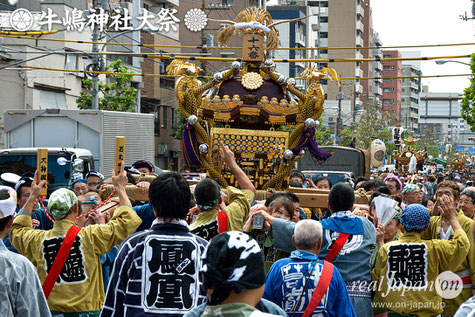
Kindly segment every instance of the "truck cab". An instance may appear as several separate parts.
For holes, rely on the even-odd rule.
[[[92,152],[86,149],[74,148],[47,148],[48,152],[48,194],[57,189],[63,187],[70,187],[72,183],[75,179],[84,178],[87,173],[90,169],[94,169],[94,162]],[[37,148],[12,148],[0,150],[0,174],[7,173],[13,173],[19,175],[29,171],[34,172],[37,164]]]

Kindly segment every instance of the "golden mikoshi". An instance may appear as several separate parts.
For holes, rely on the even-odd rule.
[[[181,75],[175,83],[175,93],[178,100],[180,113],[187,121],[184,128],[183,140],[184,158],[188,165],[203,165],[211,177],[223,187],[236,183],[234,177],[225,168],[215,151],[219,142],[223,142],[231,147],[240,165],[258,189],[274,188],[280,190],[286,188],[288,176],[296,160],[303,152],[304,147],[309,149],[312,154],[322,161],[327,158],[329,154],[318,150],[314,139],[316,124],[322,113],[325,96],[324,91],[319,83],[319,79],[329,79],[339,84],[340,78],[332,68],[319,69],[307,68],[302,74],[308,87],[305,93],[295,88],[296,81],[277,72],[275,63],[271,60],[263,60],[267,54],[278,47],[278,30],[274,27],[278,24],[301,20],[308,17],[273,22],[270,13],[259,8],[247,8],[238,14],[234,21],[224,20],[211,20],[219,23],[230,24],[219,32],[218,42],[225,46],[233,35],[243,36],[243,40],[263,43],[251,46],[253,54],[245,57],[242,62],[233,62],[230,68],[224,71],[215,73],[212,80],[202,84],[197,78],[200,69],[193,64],[174,60],[166,70],[171,75]],[[281,125],[295,125],[293,132],[274,130]],[[243,48],[249,44],[243,42]]]

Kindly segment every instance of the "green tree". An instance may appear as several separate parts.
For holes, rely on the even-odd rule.
[[[328,128],[323,125],[323,120],[319,119],[320,124],[315,133],[315,138],[318,145],[332,145],[333,143],[333,138],[331,137],[334,132],[332,129]]]
[[[475,77],[472,76],[470,80],[470,86],[464,89],[464,96],[461,102],[461,117],[469,124],[471,131],[475,131]],[[471,55],[470,68],[473,75],[475,73],[475,53]]]
[[[99,110],[120,111],[125,112],[134,109],[136,101],[136,96],[137,90],[131,86],[132,79],[132,75],[121,75],[107,74],[106,77],[109,83],[105,83],[99,80]],[[92,79],[85,79],[81,81],[86,91],[81,91],[80,96],[76,101],[78,108],[83,110],[92,109]],[[122,64],[122,60],[118,59],[105,67],[105,72],[124,73],[130,73],[127,67]]]
[[[353,129],[353,127],[347,127],[349,126],[345,127],[340,131],[339,141],[341,146],[345,146],[348,147],[351,143],[354,137],[355,137],[355,133]]]
[[[381,112],[378,108],[378,104],[376,100],[370,100],[363,105],[363,113],[359,121],[353,126],[354,136],[356,139],[356,147],[368,150],[369,152],[371,143],[374,139],[380,139],[387,144],[387,141],[391,140],[392,136],[392,133],[390,129],[389,124],[396,121],[394,115],[388,112]]]
[[[436,140],[432,130],[428,127],[427,126],[421,134],[420,140],[414,144],[414,148],[419,151],[422,150],[426,150],[427,154],[432,156],[436,158],[439,154],[438,143]]]

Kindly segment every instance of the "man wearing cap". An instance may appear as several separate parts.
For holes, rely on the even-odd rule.
[[[226,188],[228,199],[228,205],[222,211],[220,206],[223,202],[220,186],[214,180],[207,178],[199,182],[196,186],[194,193],[194,200],[200,211],[195,221],[190,226],[192,232],[209,241],[219,233],[231,230],[242,231],[244,222],[250,210],[250,206],[254,199],[254,195],[256,191],[255,187],[244,172],[235,161],[234,153],[225,145],[221,142],[221,157],[237,181],[241,189],[230,186]]]
[[[72,184],[72,189],[76,196],[78,196],[78,197],[87,193],[89,189],[87,180],[85,179],[76,179]]]
[[[147,175],[154,175],[154,169],[153,165],[149,162],[141,160],[139,161],[138,161],[133,164],[132,163],[132,167],[139,171],[141,173]]]
[[[2,274],[0,281],[0,310],[3,316],[51,316],[36,270],[29,260],[21,255],[9,251],[2,241],[7,236],[11,229],[16,207],[16,193],[12,188],[5,186],[0,186],[0,270]]]
[[[420,204],[422,203],[422,199],[423,197],[422,192],[419,186],[415,184],[408,184],[403,188],[402,193],[406,206],[412,204]]]
[[[413,204],[406,207],[401,218],[401,223],[405,231],[404,235],[397,241],[390,242],[384,245],[379,249],[375,266],[372,273],[376,293],[374,298],[375,306],[385,310],[391,310],[399,314],[413,314],[419,316],[434,316],[442,313],[444,307],[441,296],[435,286],[438,275],[445,271],[454,271],[460,263],[464,261],[470,248],[469,239],[457,220],[457,213],[448,197],[442,197],[439,202],[441,214],[449,221],[454,230],[454,240],[422,240],[421,236],[428,228],[430,221],[430,213],[423,205]]]
[[[95,170],[91,170],[86,174],[86,178],[88,187],[94,188],[97,185],[103,182],[105,177],[102,174]]]
[[[391,195],[395,195],[399,193],[401,193],[402,185],[402,184],[398,177],[392,173],[390,173],[384,180],[384,181],[386,185],[390,190],[391,191]]]
[[[120,243],[131,234],[139,225],[141,220],[132,210],[125,189],[127,178],[122,165],[119,175],[112,177],[112,181],[115,186],[121,207],[117,208],[109,223],[102,225],[93,225],[81,229],[75,237],[70,251],[62,254],[67,255],[66,260],[56,280],[47,299],[50,308],[53,314],[77,316],[79,312],[83,316],[98,316],[104,300],[104,290],[101,266],[100,255],[107,253],[112,247]],[[36,266],[40,280],[44,283],[50,273],[66,236],[70,237],[70,232],[76,230],[75,221],[78,214],[78,203],[76,195],[70,190],[63,188],[54,191],[49,198],[48,207],[55,220],[53,230],[33,230],[31,223],[31,214],[34,202],[39,193],[44,181],[39,184],[34,181],[32,185],[32,191],[29,199],[14,221],[11,236],[12,244]]]
[[[205,299],[205,293],[201,288],[199,272],[201,265],[201,259],[207,244],[205,240],[191,233],[185,221],[188,212],[191,195],[188,183],[179,173],[169,172],[157,176],[150,185],[149,194],[149,199],[156,217],[150,229],[138,232],[124,242],[115,261],[107,292],[106,298],[101,316],[163,316],[176,317],[181,316],[195,307],[203,303]]]
[[[301,316],[307,310],[319,314],[327,313],[331,316],[356,316],[347,291],[345,283],[338,270],[330,263],[319,260],[318,255],[322,242],[322,227],[320,223],[314,220],[306,219],[296,223],[294,234],[292,238],[296,250],[292,252],[289,258],[281,259],[274,263],[267,276],[265,290],[263,297],[277,304],[286,311],[288,315]],[[325,292],[316,306],[311,306],[311,300],[318,286]],[[319,281],[328,278],[328,285],[322,285]],[[298,293],[302,294],[301,299],[295,298]]]
[[[473,223],[471,219],[465,216],[462,210],[457,210],[457,205],[460,201],[459,194],[460,193],[458,185],[454,181],[445,180],[438,184],[436,194],[436,204],[434,208],[434,213],[438,215],[430,217],[430,224],[426,232],[422,235],[422,239],[438,239],[450,241],[454,239],[455,231],[449,220],[445,215],[441,215],[443,199],[447,199],[451,208],[456,215],[457,220],[463,230],[467,235],[470,242],[470,249],[468,254],[463,261],[452,262],[458,265],[453,270],[462,280],[463,284],[463,289],[459,296],[453,299],[448,300],[444,300],[445,305],[444,314],[453,315],[459,306],[470,297],[475,295],[475,246],[471,230]]]

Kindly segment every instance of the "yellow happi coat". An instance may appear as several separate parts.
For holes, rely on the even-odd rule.
[[[469,279],[471,280],[471,284],[465,283],[462,291],[459,296],[453,299],[444,299],[445,306],[444,311],[444,315],[454,315],[458,308],[462,304],[471,297],[472,285],[475,285],[475,246],[472,231],[473,220],[472,220],[464,215],[463,211],[459,211],[457,218],[461,226],[469,238],[470,244],[470,250],[468,255],[462,262],[457,262],[458,266],[455,268],[454,272],[462,278]],[[422,237],[424,240],[437,239],[441,239],[442,237],[441,233],[442,221],[440,216],[432,216],[430,219],[430,223],[429,227]],[[454,238],[453,228],[450,233],[449,240]]]
[[[224,210],[227,216],[228,224],[228,231],[242,231],[244,221],[249,213],[251,205],[254,199],[254,193],[249,190],[241,190],[231,186],[226,187],[229,203]],[[210,240],[219,233],[218,210],[214,209],[213,210],[203,211],[199,213],[195,221],[190,226],[191,232],[209,241]]]
[[[51,292],[47,301],[50,309],[62,312],[79,312],[97,310],[101,309],[105,298],[101,265],[100,255],[107,253],[112,247],[120,243],[135,231],[137,227],[141,224],[141,220],[129,206],[121,206],[115,212],[108,224],[102,225],[92,225],[81,229],[73,245],[63,268]],[[70,227],[74,225],[72,221],[64,219],[56,220],[52,230],[33,230],[32,221],[27,211],[21,210],[19,215],[15,218],[10,236],[12,245],[23,255],[29,259],[37,269],[41,283],[44,282],[61,244]]]
[[[436,279],[439,274],[447,270],[454,271],[467,256],[470,246],[469,240],[463,229],[459,229],[454,232],[454,238],[450,240],[422,240],[420,234],[416,232],[407,232],[400,240],[387,243],[379,249],[372,275],[376,292],[374,299],[374,311],[392,311],[402,314],[413,314],[419,316],[434,316],[443,312],[442,298],[437,292],[435,286]],[[393,282],[400,280],[405,280],[404,284],[399,284],[400,288],[389,288],[389,280]]]

